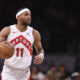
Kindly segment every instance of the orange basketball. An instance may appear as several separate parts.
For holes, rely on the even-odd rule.
[[[7,59],[13,56],[14,52],[14,48],[12,44],[6,41],[2,41],[4,42],[0,42],[0,58],[5,59]]]

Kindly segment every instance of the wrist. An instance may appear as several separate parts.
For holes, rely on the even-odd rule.
[[[44,53],[40,53],[39,55],[44,59]]]

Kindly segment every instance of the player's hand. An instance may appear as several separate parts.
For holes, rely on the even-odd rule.
[[[38,55],[34,57],[34,64],[41,64],[43,61],[43,57],[39,55]]]
[[[13,44],[8,41],[3,41],[3,43],[8,44],[9,47],[15,50]]]

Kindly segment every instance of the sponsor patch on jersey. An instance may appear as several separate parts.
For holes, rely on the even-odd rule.
[[[14,33],[18,33],[16,32],[11,32]]]
[[[28,36],[31,36],[29,35],[31,34],[27,33]]]

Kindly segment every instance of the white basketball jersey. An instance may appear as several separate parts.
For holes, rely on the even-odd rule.
[[[33,33],[32,35],[33,28],[29,26],[28,26],[26,31],[22,32],[19,31],[16,27],[16,25],[11,25],[10,27],[11,31],[7,39],[7,41],[11,42],[15,47],[15,51],[13,56],[11,58],[7,59],[5,59],[4,65],[7,65],[13,68],[25,69],[29,67],[31,65],[32,57],[32,47],[34,42]]]

